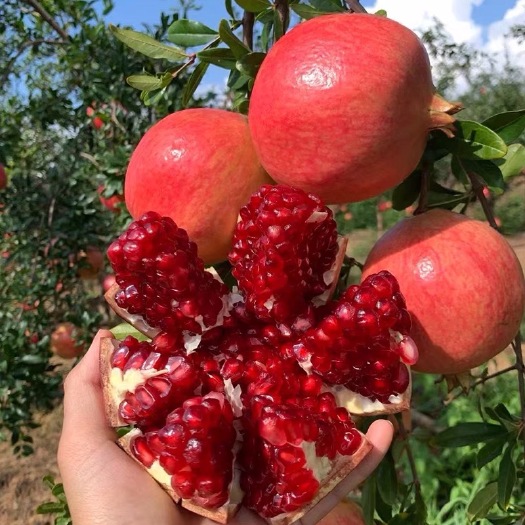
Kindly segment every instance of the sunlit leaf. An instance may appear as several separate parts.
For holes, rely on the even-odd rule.
[[[478,520],[484,518],[497,501],[498,497],[498,482],[492,482],[479,491],[475,496],[469,505],[467,510],[469,519],[472,521]]]
[[[182,94],[181,101],[183,106],[187,106],[194,94],[206,72],[210,64],[204,62],[200,62],[194,69],[188,79],[185,86]]]
[[[232,53],[235,58],[240,59],[252,51],[233,33],[233,32],[229,24],[226,20],[221,20],[219,27],[219,35],[224,43],[230,48]]]
[[[192,47],[207,44],[216,38],[218,36],[218,32],[199,22],[186,19],[178,19],[168,28],[167,36],[168,40],[178,45],[185,47]]]
[[[119,28],[113,25],[109,25],[110,29],[119,40],[132,49],[141,53],[151,58],[158,59],[165,59],[170,61],[179,62],[185,59],[188,55],[182,50],[178,48],[164,44],[145,34],[132,30]]]
[[[257,13],[271,6],[271,3],[267,0],[235,0],[236,3],[243,9],[247,11]]]
[[[505,143],[509,144],[518,140],[525,129],[525,109],[521,110],[501,113],[493,116],[485,120],[482,124],[496,132],[502,139]]]

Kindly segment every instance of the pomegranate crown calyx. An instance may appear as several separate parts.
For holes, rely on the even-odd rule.
[[[430,117],[430,122],[429,131],[436,130],[440,130],[446,134],[450,138],[454,137],[455,130],[454,123],[456,119],[452,116],[463,109],[462,104],[457,102],[450,102],[445,99],[436,93],[435,92],[429,109]]]

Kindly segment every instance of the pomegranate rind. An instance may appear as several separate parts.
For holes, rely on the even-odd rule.
[[[119,415],[119,406],[113,394],[110,380],[111,374],[111,357],[113,353],[118,347],[118,341],[111,338],[102,338],[100,344],[99,361],[102,389],[106,419],[109,425],[114,428],[124,426],[127,424]]]
[[[317,495],[313,500],[298,511],[292,513],[284,514],[265,520],[271,525],[290,525],[303,517],[323,498],[328,494],[347,476],[359,465],[372,449],[372,446],[363,434],[361,434],[362,439],[360,447],[350,456],[338,456],[334,462],[331,470],[327,476],[320,482],[320,486]]]
[[[116,314],[143,334],[152,339],[162,331],[158,328],[155,328],[149,325],[142,316],[136,314],[132,314],[126,310],[118,306],[115,299],[115,295],[120,289],[118,284],[114,284],[104,295],[105,299],[109,305]]]

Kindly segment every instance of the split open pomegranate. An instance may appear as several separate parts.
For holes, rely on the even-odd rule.
[[[133,223],[107,250],[117,282],[106,295],[115,311],[152,339],[144,342],[129,336],[120,341],[105,338],[101,346],[101,367],[107,417],[112,426],[134,426],[118,443],[137,461],[184,507],[220,522],[226,523],[243,504],[274,524],[293,523],[329,491],[361,461],[371,448],[364,435],[356,428],[351,415],[392,413],[408,408],[410,396],[410,367],[417,359],[417,350],[409,335],[411,320],[396,279],[386,271],[368,277],[362,285],[349,287],[339,298],[332,298],[346,244],[338,237],[331,211],[315,196],[287,186],[262,186],[241,211],[229,257],[239,286],[229,290],[214,272],[205,268],[187,234],[170,219],[150,211]]]

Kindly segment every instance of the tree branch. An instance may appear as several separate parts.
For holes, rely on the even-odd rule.
[[[22,0],[27,4],[31,6],[42,18],[46,22],[61,36],[61,38],[67,41],[71,39],[69,36],[60,26],[56,21],[39,2],[38,0]]]
[[[282,24],[283,30],[283,35],[285,34],[288,28],[289,24],[289,13],[290,15],[289,6],[289,0],[275,0],[275,9],[277,13]]]
[[[28,48],[33,46],[42,44],[55,45],[64,45],[68,43],[68,42],[60,40],[37,39],[35,40],[27,41],[23,43],[15,54],[10,59],[7,63],[2,74],[0,82],[2,85],[6,82],[8,78],[12,68],[15,63],[20,57]]]
[[[346,4],[347,4],[349,9],[351,12],[362,13],[367,13],[366,9],[360,4],[359,0],[346,0]]]
[[[253,12],[244,11],[242,22],[243,30],[243,42],[249,49],[253,50],[253,44],[254,34],[253,32],[254,28],[255,16]]]

